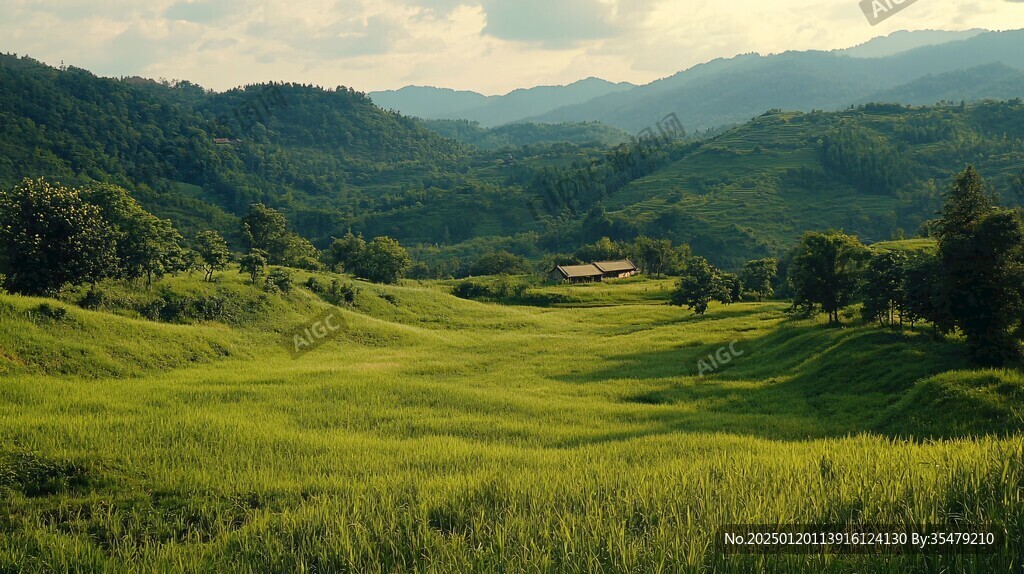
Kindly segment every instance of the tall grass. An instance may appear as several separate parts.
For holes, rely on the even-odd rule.
[[[499,306],[455,299],[435,285],[364,286],[353,307],[344,309],[350,332],[297,361],[276,345],[276,335],[324,304],[307,291],[273,295],[268,304],[281,314],[244,328],[166,325],[69,308],[67,324],[26,323],[17,312],[0,317],[0,359],[8,368],[0,387],[0,571],[419,572],[942,571],[1019,571],[1024,535],[1024,445],[1013,417],[1020,405],[1021,376],[1013,372],[969,372],[954,343],[937,343],[924,336],[857,328],[829,329],[815,321],[788,321],[774,303],[714,307],[705,318],[648,300],[642,283],[623,285],[629,304],[566,309]],[[897,524],[961,522],[993,524],[1007,535],[998,553],[976,556],[725,556],[715,545],[714,532],[727,523],[842,523],[850,521]],[[954,421],[968,391],[953,393],[964,376],[994,377],[988,411],[966,410],[958,425],[930,425],[939,415]],[[710,376],[698,377],[698,361],[733,341],[741,354]],[[55,369],[43,348],[60,357],[67,345],[80,358]],[[0,304],[23,312],[41,301],[2,296]],[[90,356],[120,356],[114,367],[96,368]],[[230,353],[204,355],[211,342],[224,344]],[[598,287],[594,303],[605,303],[610,287]]]

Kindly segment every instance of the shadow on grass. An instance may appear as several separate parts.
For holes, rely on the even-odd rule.
[[[560,378],[565,382],[583,384],[621,380],[640,381],[645,391],[624,395],[623,402],[640,406],[642,410],[622,414],[623,422],[644,423],[654,429],[651,434],[678,432],[722,432],[782,440],[836,437],[870,431],[895,438],[912,435],[928,437],[930,433],[896,426],[887,414],[919,381],[947,371],[969,368],[959,344],[935,341],[923,333],[889,331],[873,327],[832,328],[800,322],[789,322],[759,338],[745,339],[738,332],[735,343],[720,332],[713,335],[718,339],[701,344],[611,357],[600,369]],[[714,372],[700,377],[701,361]]]

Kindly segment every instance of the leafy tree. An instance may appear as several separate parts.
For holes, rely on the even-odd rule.
[[[474,276],[503,275],[517,275],[526,274],[531,271],[530,265],[525,258],[505,251],[496,251],[483,256],[474,263],[470,269],[470,274]]]
[[[650,275],[660,276],[673,269],[678,265],[678,255],[670,240],[664,239],[658,240],[643,236],[639,236],[629,249],[635,263]]]
[[[774,296],[774,291],[773,284],[776,278],[778,271],[778,260],[771,258],[767,258],[757,260],[749,261],[745,264],[740,276],[744,290],[757,296],[759,301]]]
[[[818,306],[829,315],[830,325],[839,323],[839,311],[849,304],[857,286],[857,272],[859,264],[867,254],[867,250],[856,238],[837,231],[827,233],[811,232],[805,234],[794,251],[788,277],[794,291],[794,307],[812,311]]]
[[[256,283],[266,272],[268,264],[266,253],[258,249],[254,249],[240,259],[239,264],[239,273],[248,274],[252,285],[256,285]]]
[[[281,264],[299,269],[314,270],[319,270],[321,266],[319,261],[321,257],[319,250],[306,239],[294,233],[289,232],[284,235],[281,240],[282,251]]]
[[[731,273],[722,272],[721,278],[723,289],[717,300],[726,305],[741,301],[742,297],[742,284],[738,275]]]
[[[3,287],[12,292],[29,295],[53,294],[68,284],[94,283],[117,273],[116,237],[114,231],[101,215],[99,208],[83,200],[78,191],[42,180],[26,180],[10,190],[0,190],[0,271],[3,275]]]
[[[698,256],[689,261],[685,272],[678,281],[676,290],[672,293],[671,304],[678,306],[686,306],[694,310],[696,314],[703,315],[706,311],[710,302],[717,299],[719,300],[728,296],[728,289],[724,283],[720,271],[703,258]]]
[[[954,323],[948,312],[948,307],[943,305],[944,283],[944,272],[941,261],[937,255],[926,254],[911,258],[906,264],[901,307],[913,329],[917,321],[924,321],[930,323],[934,334],[946,333],[953,329]]]
[[[862,288],[863,305],[861,310],[863,319],[867,322],[877,321],[894,325],[898,316],[901,323],[904,317],[903,304],[905,300],[905,282],[908,262],[907,256],[900,252],[893,251],[872,255],[864,269]]]
[[[622,259],[625,255],[624,248],[607,237],[603,237],[593,244],[583,246],[575,253],[575,257],[579,260],[589,262],[615,260]]]
[[[221,235],[215,231],[209,230],[198,233],[196,240],[196,251],[201,259],[206,281],[212,281],[213,272],[226,269],[228,263],[230,259],[230,254],[227,244]]]
[[[160,278],[166,273],[173,273],[184,270],[187,264],[181,236],[174,228],[170,221],[160,219],[145,211],[139,203],[123,188],[109,184],[94,184],[82,190],[81,195],[83,199],[99,208],[101,217],[111,225],[115,238],[115,247],[118,264],[117,276],[131,281],[145,276],[147,287],[152,285],[154,277]]]
[[[412,261],[407,251],[396,241],[383,235],[371,241],[361,253],[357,262],[355,271],[357,276],[378,283],[395,283],[402,278],[411,265]]]
[[[343,238],[334,240],[328,250],[324,253],[324,257],[328,266],[338,271],[342,270],[350,272],[354,272],[356,268],[357,264],[366,248],[366,241],[360,236],[353,235],[350,231]]]
[[[992,193],[973,166],[969,166],[957,176],[946,197],[941,218],[937,225],[944,280],[940,304],[948,311],[953,324],[962,330],[967,341],[969,356],[976,362],[991,365],[1001,365],[1019,356],[1019,343],[1010,332],[1021,319],[1021,303],[1024,234],[1019,213],[997,208]]]
[[[284,255],[284,241],[287,234],[287,221],[283,214],[261,203],[251,204],[248,214],[242,218],[241,222],[243,235],[246,239],[249,251],[260,250],[267,254],[273,261],[278,262]]]

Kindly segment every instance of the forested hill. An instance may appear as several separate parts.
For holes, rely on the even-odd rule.
[[[281,208],[304,234],[317,239],[336,232],[361,209],[371,209],[386,196],[411,186],[431,185],[454,186],[464,153],[460,144],[437,135],[412,119],[377,108],[364,94],[345,88],[328,89],[294,84],[255,85],[222,93],[208,92],[188,81],[169,85],[136,78],[119,80],[99,77],[79,68],[55,69],[28,58],[0,54],[0,184],[8,186],[24,177],[48,176],[74,185],[90,179],[117,183],[135,191],[144,204],[158,214],[172,217],[184,229],[224,225],[256,200]]]
[[[1024,203],[1024,105],[1019,100],[920,107],[872,104],[840,112],[769,112],[726,132],[704,138],[609,146],[624,134],[600,125],[522,126],[485,130],[466,122],[433,122],[434,127],[464,141],[446,139],[417,120],[379,109],[365,95],[346,88],[329,89],[291,84],[262,84],[216,94],[184,81],[170,85],[137,78],[106,80],[79,69],[58,70],[25,58],[0,55],[0,185],[8,187],[25,177],[48,177],[71,186],[95,180],[123,185],[150,211],[173,222],[187,238],[212,227],[237,242],[238,218],[255,201],[283,211],[294,230],[322,247],[349,230],[371,237],[391,235],[428,262],[472,261],[489,252],[503,249],[537,260],[547,254],[570,253],[603,237],[626,242],[643,235],[685,243],[721,267],[732,268],[749,259],[783,253],[806,230],[841,228],[868,241],[884,240],[902,229],[910,236],[934,214],[951,176],[973,162],[1009,205]]]

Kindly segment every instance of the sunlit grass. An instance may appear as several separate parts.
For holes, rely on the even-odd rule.
[[[467,572],[640,572],[788,570],[953,571],[1019,571],[1024,529],[1024,449],[1019,432],[1022,379],[1016,372],[967,372],[956,343],[935,343],[927,335],[862,328],[831,329],[814,320],[789,320],[779,303],[715,306],[702,318],[648,296],[667,282],[626,282],[617,286],[547,287],[589,294],[592,307],[538,309],[458,300],[432,284],[389,287],[363,285],[355,306],[343,311],[352,331],[295,361],[277,344],[278,333],[325,305],[305,290],[271,297],[267,305],[281,314],[244,328],[164,325],[69,308],[69,318],[55,325],[24,317],[42,301],[0,298],[8,313],[0,320],[0,498],[0,571]],[[728,523],[840,523],[853,520],[880,523],[990,522],[1009,534],[1001,553],[978,557],[725,557],[714,546],[714,531]],[[698,377],[698,362],[731,343],[741,354],[710,376]],[[55,370],[44,353],[25,349],[80,349]],[[950,382],[985,376],[990,394],[979,396]],[[960,426],[927,424],[942,415]],[[205,353],[215,343],[227,353]],[[613,305],[617,288],[626,304]]]

